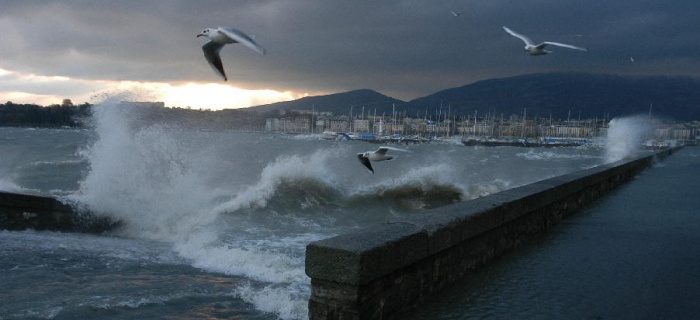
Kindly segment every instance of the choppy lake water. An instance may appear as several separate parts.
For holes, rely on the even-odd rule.
[[[130,319],[141,318],[206,318],[284,319],[306,318],[310,282],[304,271],[304,249],[308,243],[357,228],[420,213],[427,208],[470,199],[566,173],[596,166],[606,161],[605,149],[590,147],[567,148],[465,147],[457,141],[396,146],[404,150],[390,150],[398,158],[374,164],[376,174],[369,173],[358,161],[355,153],[376,149],[378,145],[357,141],[327,141],[315,136],[286,136],[254,133],[182,131],[177,126],[145,123],[136,109],[107,104],[95,108],[94,127],[88,130],[0,128],[0,190],[54,196],[87,207],[93,212],[125,222],[123,228],[101,235],[27,231],[0,231],[0,318],[53,319],[96,318]]]

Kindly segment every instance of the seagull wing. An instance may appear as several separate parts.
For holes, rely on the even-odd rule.
[[[380,149],[384,149],[403,152],[408,152],[410,153],[411,151],[406,149],[393,147],[389,146],[381,146]],[[383,152],[386,153],[386,151]]]
[[[544,44],[554,45],[557,46],[562,47],[579,50],[583,51],[587,51],[587,49],[582,47],[579,47],[571,45],[555,42],[549,42],[548,41],[541,43]]]
[[[511,34],[511,35],[521,39],[521,40],[525,42],[526,45],[534,45],[534,44],[529,38],[525,36],[515,32],[508,28],[504,26],[503,25],[503,29],[508,33]]]
[[[365,157],[364,156],[362,153],[358,153],[357,156],[359,161],[373,174],[374,174],[374,171],[371,165],[369,158]]]
[[[204,53],[205,58],[214,71],[223,77],[226,82],[227,79],[219,53],[222,48],[223,48],[224,44],[210,41],[205,44],[201,47]]]
[[[380,147],[375,153],[382,155],[385,155],[389,149],[388,147]]]
[[[222,33],[231,39],[242,44],[251,49],[259,53],[264,55],[267,51],[259,45],[248,35],[236,29],[232,28],[219,27],[218,31]]]

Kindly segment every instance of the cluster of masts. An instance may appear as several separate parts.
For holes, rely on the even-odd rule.
[[[522,115],[511,115],[506,118],[502,113],[499,117],[493,108],[480,118],[477,110],[473,115],[459,116],[448,108],[440,108],[431,116],[426,112],[422,115],[418,114],[414,117],[409,117],[406,111],[399,113],[394,110],[390,116],[367,112],[362,108],[361,112],[354,114],[351,107],[349,115],[342,116],[318,115],[314,110],[301,111],[302,116],[279,118],[275,118],[278,126],[269,126],[266,131],[272,131],[290,133],[308,133],[339,132],[358,135],[371,134],[376,136],[385,135],[401,135],[405,136],[416,135],[427,137],[441,136],[445,137],[466,136],[501,137],[523,138],[544,136],[581,138],[598,136],[605,133],[608,120],[606,116],[600,119],[584,119],[572,120],[570,116],[565,120],[556,120],[551,117],[547,118],[528,118],[525,108]],[[273,123],[269,117],[267,123]]]

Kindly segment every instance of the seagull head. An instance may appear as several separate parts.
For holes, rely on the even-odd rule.
[[[216,30],[209,28],[205,28],[202,32],[197,35],[197,37],[203,36],[208,37],[210,37],[210,34]]]

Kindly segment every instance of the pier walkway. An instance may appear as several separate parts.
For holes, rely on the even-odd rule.
[[[436,296],[413,313],[413,319],[697,319],[700,311],[700,148],[686,147],[641,173],[632,181],[618,188],[526,246],[479,270],[462,282]]]

